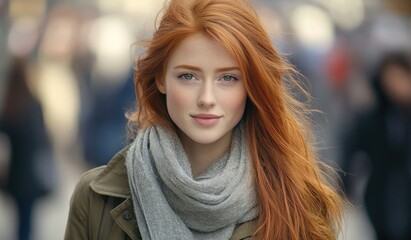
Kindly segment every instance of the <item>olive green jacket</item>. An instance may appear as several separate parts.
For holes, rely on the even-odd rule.
[[[82,240],[86,239],[95,240],[113,239],[118,240],[125,239],[140,240],[141,238],[133,208],[132,201],[125,164],[125,156],[126,150],[123,150],[115,155],[108,165],[93,169],[83,174],[75,189],[71,199],[70,210],[65,235],[65,240]],[[250,221],[237,226],[230,240],[236,240],[251,239],[256,226],[254,221]]]

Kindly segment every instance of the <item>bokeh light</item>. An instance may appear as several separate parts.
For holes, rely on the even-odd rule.
[[[318,49],[322,51],[330,48],[335,40],[334,27],[332,21],[328,14],[320,8],[313,5],[308,4],[304,4],[296,7],[291,15],[291,23],[294,28],[295,32],[300,43],[308,48]]]

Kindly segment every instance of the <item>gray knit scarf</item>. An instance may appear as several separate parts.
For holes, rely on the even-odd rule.
[[[230,151],[210,166],[208,170],[197,178],[193,179],[190,164],[179,138],[173,130],[157,126],[153,126],[139,132],[127,153],[126,164],[134,208],[140,232],[143,240],[184,239],[230,239],[236,225],[254,219],[259,215],[256,205],[256,195],[252,175],[251,163],[247,155],[243,124],[239,124],[234,131]]]

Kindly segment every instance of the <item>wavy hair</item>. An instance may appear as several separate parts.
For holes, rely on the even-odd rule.
[[[168,59],[181,41],[192,34],[205,33],[221,43],[237,61],[240,67],[248,97],[244,117],[249,151],[252,159],[258,199],[259,213],[255,237],[262,240],[283,239],[295,240],[300,239],[336,239],[340,226],[342,210],[342,199],[335,189],[327,181],[314,147],[310,143],[313,139],[308,120],[309,109],[294,97],[292,90],[296,88],[305,93],[293,76],[298,73],[280,55],[271,42],[252,6],[245,0],[172,0],[164,9],[160,23],[151,40],[146,42],[146,54],[138,59],[135,74],[135,90],[137,95],[138,109],[129,115],[129,123],[142,127],[154,124],[174,126],[168,114],[164,95],[157,90],[156,81],[163,81]]]

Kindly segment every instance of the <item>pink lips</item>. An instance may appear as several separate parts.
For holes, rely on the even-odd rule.
[[[198,114],[194,115],[191,115],[195,122],[202,126],[206,127],[210,127],[218,123],[219,120],[221,116],[210,114]]]

